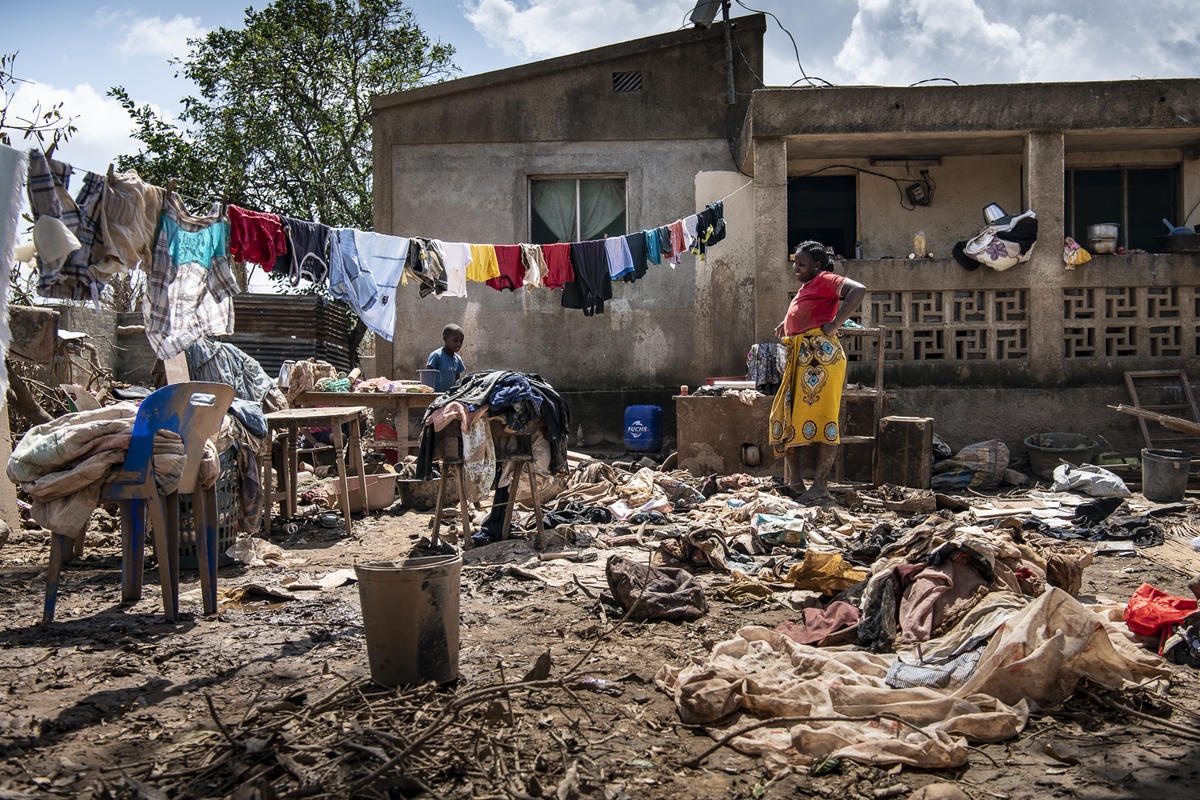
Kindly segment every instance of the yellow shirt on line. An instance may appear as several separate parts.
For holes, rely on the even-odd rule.
[[[500,270],[494,246],[489,244],[470,244],[471,257],[467,267],[466,276],[469,281],[484,282],[500,276]]]

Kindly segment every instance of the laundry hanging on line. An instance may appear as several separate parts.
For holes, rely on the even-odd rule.
[[[191,215],[179,194],[144,182],[135,171],[86,173],[79,192],[73,196],[67,190],[74,168],[35,149],[30,152],[27,189],[35,219],[34,242],[38,255],[39,293],[47,297],[98,301],[100,293],[114,276],[140,269],[147,274],[148,300],[144,307],[148,336],[158,357],[171,358],[202,337],[233,332],[232,294],[238,292],[229,267],[232,261],[261,265],[265,272],[284,271],[293,286],[302,279],[329,286],[332,296],[347,303],[371,331],[391,341],[395,322],[395,291],[412,280],[422,296],[466,297],[466,282],[485,283],[494,290],[562,289],[562,307],[582,309],[587,316],[604,312],[604,301],[612,298],[611,281],[635,282],[664,261],[675,267],[686,252],[704,261],[708,248],[726,238],[723,202],[743,190],[749,182],[704,209],[660,227],[584,242],[506,245],[446,242],[426,237],[402,237],[329,226],[220,203],[209,214]]]

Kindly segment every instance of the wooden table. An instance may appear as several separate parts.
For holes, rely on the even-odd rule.
[[[297,500],[298,446],[301,428],[330,427],[338,475],[339,498],[348,536],[352,531],[347,474],[343,451],[342,424],[350,423],[350,451],[348,455],[353,458],[360,484],[365,512],[369,512],[360,432],[359,415],[368,409],[363,405],[320,408],[293,408],[267,414],[268,432],[266,453],[263,466],[263,491],[265,502],[263,517],[263,532],[266,537],[270,532],[272,506],[275,501],[282,501],[284,514],[290,518],[297,515]],[[272,467],[274,433],[284,432],[286,439],[285,463],[280,471],[283,494],[274,494]]]
[[[401,458],[417,448],[419,441],[409,438],[409,419],[410,409],[424,409],[440,396],[440,393],[386,393],[320,392],[312,390],[301,392],[292,405],[308,408],[323,406],[347,407],[352,406],[365,406],[375,409],[390,410],[397,440],[394,446],[399,453]],[[376,448],[393,447],[390,443],[376,442]]]

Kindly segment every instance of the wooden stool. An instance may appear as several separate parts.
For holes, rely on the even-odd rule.
[[[442,456],[440,460],[440,476],[436,497],[434,521],[431,536],[431,545],[435,547],[440,543],[439,536],[446,493],[446,487],[452,472],[457,482],[463,542],[462,549],[469,549],[471,545],[471,528],[469,504],[466,488],[465,466],[462,455],[462,437],[456,430],[448,429],[435,434],[435,448],[440,448]]]
[[[497,466],[506,463],[513,463],[514,470],[509,487],[509,496],[506,504],[501,535],[501,539],[508,539],[521,476],[525,473],[527,482],[530,488],[532,504],[536,522],[537,534],[534,544],[538,551],[543,550],[545,533],[541,506],[532,455],[516,455],[498,460]]]

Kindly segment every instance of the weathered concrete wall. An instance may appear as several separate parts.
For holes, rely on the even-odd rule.
[[[960,131],[994,132],[1040,130],[1085,131],[1125,129],[1192,130],[1200,118],[1200,81],[1185,79],[1098,82],[901,87],[842,87],[805,92],[773,87],[756,93],[751,110],[754,136],[784,136],[800,134],[837,134]]]
[[[98,310],[91,306],[65,305],[55,306],[60,313],[59,329],[86,333],[90,336],[88,341],[97,348],[99,363],[102,368],[116,371],[119,352],[116,347],[116,339],[117,313],[107,309]]]
[[[732,267],[752,225],[747,190],[725,209],[732,235],[700,267],[687,255],[678,269],[653,265],[645,278],[635,283],[616,282],[604,315],[587,318],[579,310],[562,308],[560,291],[498,292],[481,284],[468,284],[468,298],[420,298],[414,286],[402,287],[397,296],[397,323],[393,361],[395,377],[413,376],[430,350],[440,345],[440,331],[449,321],[462,325],[467,333],[462,356],[470,369],[503,368],[539,373],[563,390],[676,386],[724,365],[743,340],[750,313],[745,303],[748,264]],[[393,217],[377,226],[386,233],[430,236],[450,241],[515,243],[529,238],[527,188],[530,175],[614,173],[627,175],[627,226],[630,231],[667,224],[738,188],[745,180],[735,173],[709,173],[698,182],[698,167],[728,162],[727,144],[720,141],[571,144],[395,146],[391,155]]]
[[[1135,451],[1144,446],[1136,419],[1107,409],[1108,404],[1129,403],[1129,397],[1124,385],[1103,385],[1052,389],[992,387],[902,387],[889,389],[896,395],[890,410],[896,415],[927,416],[935,418],[935,432],[956,450],[971,443],[993,438],[1004,441],[1015,459],[1025,453],[1024,438],[1035,433],[1052,432],[1068,432],[1085,434],[1099,441],[1103,450]]]
[[[687,29],[373,98],[375,141],[437,144],[459,142],[532,142],[723,138],[737,131],[726,114],[727,68],[722,24],[705,29]],[[733,66],[738,95],[731,121],[739,121],[749,103],[749,93],[761,85],[754,74],[762,75],[762,35],[765,29],[765,16],[757,15],[734,19],[736,44]],[[624,93],[613,92],[613,72],[641,71],[643,90]]]
[[[118,316],[117,339],[119,348],[118,379],[137,385],[154,388],[153,372],[157,362],[157,356],[153,351],[145,334],[142,315],[138,312],[125,312]]]
[[[868,159],[839,159],[835,161],[797,158],[799,147],[789,146],[788,173],[790,177],[799,176],[838,163],[882,173],[903,181],[920,180],[919,170],[927,170],[936,187],[931,205],[907,209],[901,206],[896,185],[892,181],[859,172],[857,182],[858,208],[858,239],[862,241],[864,259],[903,258],[912,250],[912,235],[920,229],[925,233],[928,251],[940,257],[949,257],[954,243],[973,236],[983,224],[982,208],[995,201],[1012,214],[1022,212],[1021,176],[1022,160],[1018,154],[1008,155],[944,157],[940,166],[916,167],[871,166]],[[854,174],[848,170],[823,170],[820,175]]]

